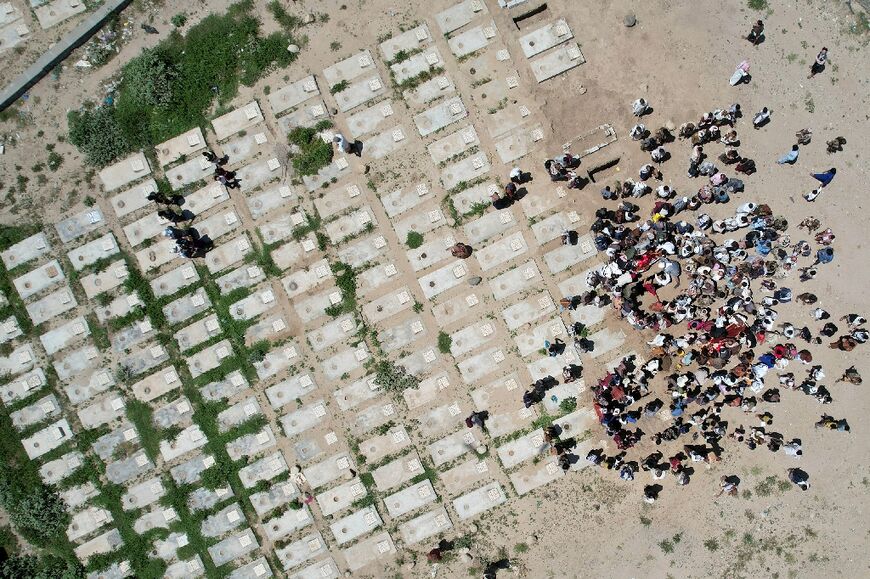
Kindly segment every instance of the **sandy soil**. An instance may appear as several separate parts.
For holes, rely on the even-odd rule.
[[[865,289],[870,281],[863,252],[870,220],[863,210],[868,164],[861,154],[869,148],[868,112],[870,72],[865,39],[848,32],[851,15],[839,2],[775,2],[770,13],[756,13],[738,1],[575,2],[552,0],[548,18],[566,17],[588,61],[580,70],[536,87],[534,94],[553,130],[549,150],[557,153],[562,142],[601,123],[612,123],[623,136],[634,122],[629,104],[644,95],[656,110],[645,122],[650,127],[696,120],[705,111],[739,102],[748,115],[766,106],[773,110],[773,122],[761,131],[752,131],[745,120],[737,127],[746,138],[740,152],[757,160],[759,173],[745,179],[748,190],[739,199],[766,203],[788,218],[793,239],[800,219],[813,214],[837,233],[837,258],[818,278],[801,286],[821,296],[821,305],[836,317],[851,312],[868,313]],[[758,484],[772,474],[783,480],[792,458],[730,446],[723,461],[680,490],[668,479],[660,500],[650,507],[641,501],[642,477],[630,484],[618,480],[615,474],[589,469],[551,484],[479,518],[472,552],[479,559],[493,559],[504,548],[525,577],[862,576],[869,573],[866,551],[870,453],[864,421],[870,406],[862,387],[832,383],[852,363],[870,379],[865,347],[848,354],[816,347],[817,359],[825,368],[835,403],[823,408],[805,396],[788,392],[774,412],[776,429],[803,440],[805,454],[799,466],[811,474],[812,490],[767,491]],[[8,145],[0,169],[6,195],[2,220],[8,223],[37,214],[48,224],[80,206],[86,195],[102,195],[82,180],[87,172],[74,148],[57,140],[66,130],[65,112],[86,99],[101,98],[99,86],[140,49],[161,39],[138,32],[121,54],[100,70],[83,72],[66,67],[58,80],[46,79],[32,90],[23,108],[33,119],[23,126],[0,125],[0,133],[15,135],[18,145]],[[303,69],[319,71],[356,47],[374,47],[376,37],[405,23],[427,17],[453,3],[448,1],[399,3],[380,1],[347,2],[347,11],[338,11],[339,2],[308,3],[306,9],[330,11],[333,19],[314,33],[292,76],[299,78]],[[679,191],[698,188],[684,176],[688,145],[673,145],[674,159],[665,165],[665,179]],[[620,170],[632,176],[647,157],[629,139],[621,138],[606,154],[621,157]],[[55,143],[66,161],[41,187],[29,167],[46,156],[45,143]],[[807,172],[836,166],[841,172],[819,201],[810,205],[800,197],[814,185]],[[775,165],[775,159],[790,148],[795,130],[810,127],[815,136],[794,167]],[[751,498],[715,498],[721,474],[738,474]],[[822,411],[850,419],[852,433],[820,432],[812,427]],[[752,83],[734,88],[727,84],[735,65],[746,57],[752,62]],[[758,16],[766,18],[767,41],[755,49],[742,39]],[[601,203],[595,186],[574,195],[576,209],[590,215]],[[823,44],[831,49],[828,70],[807,81],[809,63]],[[195,22],[207,9],[172,0],[160,12],[165,21],[184,8]],[[810,325],[808,308],[794,305],[780,309],[782,317]],[[849,140],[844,153],[826,155],[824,141],[839,135]],[[281,86],[282,70],[240,94],[239,102],[265,85]],[[466,576],[465,566],[458,560],[437,570],[440,576]],[[509,18],[488,2],[502,33],[511,35]],[[397,571],[404,576],[427,576],[431,569],[423,564]],[[19,173],[31,178],[24,193],[11,192]],[[636,12],[639,24],[630,30],[621,24],[624,14]],[[631,345],[639,349],[644,339],[623,324]],[[338,36],[344,45],[339,55],[329,51],[329,43]],[[210,1],[207,11],[220,11],[227,3]],[[520,71],[528,87],[535,84],[526,67]],[[588,367],[587,382],[596,379],[595,366]],[[537,170],[541,160],[523,161]],[[731,213],[733,207],[718,207],[719,214]],[[651,450],[645,445],[635,452],[642,456]],[[470,527],[457,526],[457,535]]]

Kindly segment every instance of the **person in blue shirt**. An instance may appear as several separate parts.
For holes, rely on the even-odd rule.
[[[789,152],[782,156],[778,159],[777,163],[781,165],[784,164],[794,164],[798,158],[799,154],[799,147],[796,143]]]
[[[814,178],[820,182],[822,187],[825,187],[832,181],[836,174],[836,168],[832,168],[827,171],[822,173],[811,173],[810,175]]]

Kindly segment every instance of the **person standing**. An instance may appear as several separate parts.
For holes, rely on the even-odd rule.
[[[825,65],[827,60],[828,50],[826,47],[823,47],[817,56],[814,62],[811,67],[810,73],[807,78],[811,78],[825,69]]]

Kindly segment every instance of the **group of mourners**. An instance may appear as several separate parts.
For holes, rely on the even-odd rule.
[[[729,203],[732,196],[744,192],[744,182],[725,173],[726,166],[748,176],[756,171],[755,162],[741,155],[735,126],[742,115],[739,103],[704,114],[697,122],[680,125],[676,138],[664,126],[652,133],[639,121],[629,133],[651,157],[634,178],[602,189],[602,198],[619,204],[598,209],[591,230],[596,248],[607,258],[607,263],[587,273],[588,291],[561,299],[563,310],[584,306],[613,307],[633,328],[655,332],[646,362],[629,355],[591,388],[593,408],[605,432],[613,440],[618,453],[610,455],[602,448],[593,449],[584,457],[591,463],[618,472],[622,479],[633,480],[640,470],[650,472],[651,482],[644,487],[644,500],[653,503],[662,487],[655,482],[671,474],[679,485],[689,484],[695,463],[719,462],[726,440],[741,443],[752,449],[763,447],[798,459],[803,455],[802,442],[776,431],[772,412],[785,390],[803,393],[826,405],[832,401],[822,366],[814,363],[810,347],[827,341],[830,348],[849,351],[868,340],[865,317],[851,313],[834,322],[811,292],[795,292],[785,281],[792,275],[799,283],[814,279],[824,265],[833,262],[835,233],[811,216],[799,225],[812,238],[794,240],[787,231],[788,221],[765,204],[745,200],[727,217],[716,219],[703,211],[704,205]],[[705,179],[695,194],[682,195],[662,182],[662,164],[672,156],[663,147],[679,139],[690,145],[687,177]],[[550,179],[582,187],[586,183],[572,171],[581,160],[567,152],[544,163]],[[544,435],[565,471],[576,461],[574,439],[562,440],[558,427],[549,427]],[[780,319],[778,306],[793,301],[808,306],[809,324],[794,324]],[[522,395],[525,407],[539,403],[559,380],[549,377],[537,381]],[[636,461],[628,458],[629,449],[645,440],[670,449],[667,453],[657,449]],[[792,151],[779,159],[779,164],[794,164],[800,146],[810,143],[811,130],[798,131]],[[849,432],[846,419],[823,414],[815,427]],[[568,328],[578,351],[593,349],[581,323]],[[833,179],[837,169],[811,174],[821,185],[804,198],[812,202]],[[789,468],[786,476],[804,491],[809,488],[809,475],[799,468]],[[735,495],[740,477],[723,476],[720,494]],[[855,367],[849,367],[837,381],[860,385],[862,378]],[[639,206],[628,200],[654,195],[652,210],[644,217]],[[769,124],[771,111],[764,108],[751,119],[754,128]],[[561,379],[569,382],[582,374],[581,366],[567,365]],[[545,344],[549,355],[560,355],[568,345],[560,340]],[[641,118],[651,110],[644,98],[633,103],[633,113]],[[712,160],[704,148],[719,142],[726,149]],[[661,374],[667,393],[657,393],[652,381]],[[743,414],[730,414],[729,407]],[[659,295],[667,287],[669,296]]]

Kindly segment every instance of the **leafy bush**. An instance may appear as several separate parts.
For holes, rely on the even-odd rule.
[[[440,352],[445,354],[450,353],[451,348],[452,344],[452,337],[448,334],[444,332],[440,332],[438,336],[438,347]]]
[[[124,75],[123,80],[126,98],[132,98],[142,107],[151,106],[162,109],[168,108],[172,102],[173,94],[172,86],[177,76],[177,71],[169,59],[156,49],[145,49],[139,56],[131,60],[124,68]]]
[[[765,10],[768,8],[768,4],[767,0],[748,0],[748,5],[750,9],[761,11],[761,10]]]
[[[290,31],[302,25],[301,19],[294,15],[289,14],[283,6],[278,0],[272,0],[267,6],[268,9],[279,24]]]
[[[0,564],[0,579],[19,579],[25,577],[29,579],[83,579],[85,575],[84,568],[76,562],[64,560],[54,556],[48,556],[40,558],[29,555],[11,557]]]
[[[187,17],[186,13],[183,12],[176,14],[172,17],[170,21],[173,26],[177,28],[183,27],[187,21]]]
[[[290,132],[288,139],[290,143],[297,146],[299,151],[291,155],[291,163],[298,176],[315,175],[322,168],[332,162],[333,156],[333,149],[331,144],[323,141],[315,128],[297,127]]]
[[[341,92],[345,90],[350,86],[350,82],[347,80],[343,80],[333,85],[330,89],[330,93],[334,95]]]
[[[424,239],[423,235],[418,232],[412,230],[407,233],[406,241],[406,245],[411,249],[415,249],[420,247],[423,243]]]
[[[561,411],[566,413],[570,413],[576,410],[577,405],[577,401],[576,397],[569,397],[562,400],[561,401],[559,406]]]
[[[409,388],[415,388],[419,386],[419,383],[415,377],[407,373],[405,369],[388,360],[380,360],[375,367],[375,383],[382,387],[385,391],[393,393],[400,393]]]
[[[131,147],[114,115],[114,110],[109,107],[85,107],[77,111],[68,112],[69,136],[69,141],[85,154],[88,163],[98,166],[104,166],[130,151]]]

